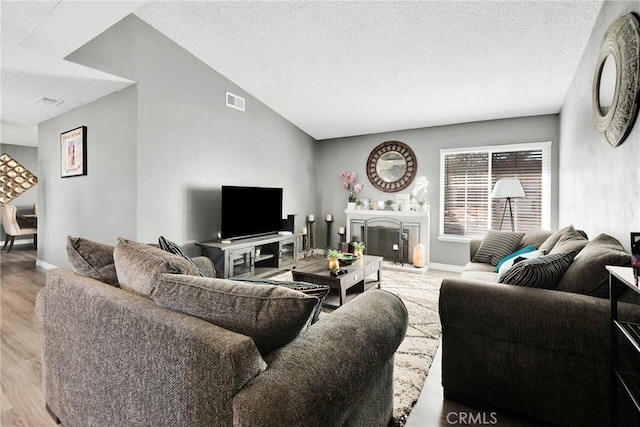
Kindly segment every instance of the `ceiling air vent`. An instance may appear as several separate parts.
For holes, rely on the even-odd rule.
[[[59,105],[63,103],[65,101],[59,100],[58,100],[42,96],[35,100],[38,102],[51,105]]]
[[[245,99],[229,92],[226,92],[226,105],[232,108],[237,109],[241,111],[245,111]]]

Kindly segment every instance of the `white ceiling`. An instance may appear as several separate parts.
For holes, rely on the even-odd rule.
[[[500,118],[558,113],[596,20],[602,1],[560,1],[483,1],[279,2],[153,1],[131,7],[135,14],[306,132],[319,139]],[[47,20],[58,2],[10,2],[2,1],[2,104],[0,120],[15,126],[30,126],[130,85],[129,81],[68,62],[18,44],[41,22]],[[33,102],[39,96],[65,100],[59,107]],[[104,10],[83,8],[84,19],[104,18]],[[2,142],[6,139],[3,125]]]

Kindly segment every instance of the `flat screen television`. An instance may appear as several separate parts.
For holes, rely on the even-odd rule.
[[[274,234],[282,230],[282,200],[283,192],[282,188],[251,187],[237,186],[222,186],[221,209],[221,238],[228,239]]]

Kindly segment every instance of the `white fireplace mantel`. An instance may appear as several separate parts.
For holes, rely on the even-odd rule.
[[[418,225],[419,229],[418,242],[425,246],[425,265],[428,266],[430,257],[429,243],[430,239],[430,212],[402,211],[383,210],[345,209],[346,219],[346,233],[347,241],[351,240],[352,232],[352,222],[360,222],[364,221],[371,222],[376,222],[379,220],[391,219],[396,223],[401,222],[403,225],[412,226]]]

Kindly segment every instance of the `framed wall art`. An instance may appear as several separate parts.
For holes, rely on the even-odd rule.
[[[60,134],[61,178],[87,175],[86,147],[87,141],[87,126],[82,126]]]

